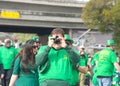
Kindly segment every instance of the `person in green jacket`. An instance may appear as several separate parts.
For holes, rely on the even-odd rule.
[[[35,63],[35,55],[36,53],[34,51],[35,47],[31,44],[25,44],[19,53],[17,58],[16,59],[14,63],[14,66],[12,75],[9,86],[39,86],[38,75],[38,67]]]
[[[0,59],[0,79],[4,77],[4,71],[2,61],[1,57]],[[1,47],[1,46],[0,45],[0,47]]]
[[[51,33],[51,37],[49,37],[48,45],[45,47],[44,47],[43,51],[42,51],[36,55],[36,62],[39,67],[38,70],[39,68],[39,80],[40,86],[70,86],[70,84],[72,73],[72,65],[77,65],[77,64],[79,61],[79,55],[76,54],[73,49],[68,46],[67,45],[64,38],[64,30],[60,28],[57,28],[53,29]],[[44,69],[45,71],[42,70]]]
[[[4,72],[3,73],[4,77],[2,77],[1,82],[2,82],[2,86],[8,86],[12,72],[12,63],[14,59],[14,57],[15,57],[17,53],[15,48],[11,46],[11,40],[9,39],[5,39],[4,42],[5,45],[1,47],[0,48],[0,55],[1,61],[3,65],[3,70]]]
[[[97,78],[99,86],[111,86],[112,82],[112,77],[114,70],[114,66],[115,68],[119,73],[120,71],[120,67],[118,63],[117,62],[116,52],[115,54],[114,50],[114,43],[115,45],[114,40],[107,40],[107,47],[99,52],[98,58],[97,71]]]
[[[79,64],[77,64],[77,68],[74,64],[72,67],[72,75],[70,83],[71,85],[69,86],[79,86],[79,72],[86,74],[84,73],[88,72],[82,68],[81,68]],[[66,44],[70,47],[74,49],[72,44],[73,44],[74,41],[71,39],[69,34],[65,34],[64,36]],[[80,61],[79,60],[79,62],[80,62]]]
[[[76,66],[73,65],[72,70],[72,75],[70,83],[71,85],[69,86],[78,86],[79,82],[79,71],[76,67]],[[66,44],[70,47],[73,48],[72,43],[73,45],[73,40],[71,39],[69,34],[65,34],[64,36]]]

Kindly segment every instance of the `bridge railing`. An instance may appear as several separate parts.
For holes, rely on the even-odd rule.
[[[84,7],[85,5],[89,0],[0,0],[0,2],[13,2],[22,3],[26,3],[30,4],[28,3],[33,4],[44,4],[48,5],[61,6],[75,7]]]
[[[85,26],[82,24],[83,22],[81,18],[80,19],[80,14],[79,14],[74,13],[76,14],[72,13],[74,14],[67,13],[64,14],[63,12],[63,14],[59,13],[55,14],[57,13],[50,13],[39,11],[25,10],[14,10],[4,9],[0,9],[0,18],[5,19],[3,18],[12,19],[29,20],[42,21],[51,21],[62,22],[66,22],[77,23],[78,25],[78,22],[80,26],[83,27]]]
[[[40,11],[24,10],[20,10],[6,9],[0,9],[0,13],[3,11],[8,12],[6,11],[11,12],[18,12],[22,15],[27,15],[40,16],[47,16],[56,17],[60,17],[73,18],[80,18],[81,16],[81,14],[79,13],[64,13],[54,12]]]
[[[31,0],[34,1],[45,1],[52,2],[65,3],[85,3],[89,1],[90,0]]]

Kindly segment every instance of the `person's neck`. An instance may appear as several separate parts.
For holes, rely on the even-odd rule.
[[[5,46],[6,48],[10,48],[10,46]]]

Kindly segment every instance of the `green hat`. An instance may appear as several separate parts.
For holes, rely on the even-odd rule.
[[[70,42],[71,43],[75,42],[71,39],[69,34],[65,34],[64,36],[65,40]]]
[[[34,36],[33,35],[32,40],[35,40],[35,42],[37,38],[38,37]]]
[[[53,36],[49,35],[48,38],[49,39]]]
[[[114,40],[107,40],[107,46],[113,46],[115,44]]]

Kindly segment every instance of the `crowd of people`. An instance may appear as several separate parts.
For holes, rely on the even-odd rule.
[[[114,47],[115,43],[114,40],[110,40],[112,39],[106,41],[106,48],[98,51],[92,56],[86,52],[86,50],[85,46],[78,46],[78,50],[74,50],[73,43],[74,41],[70,38],[69,34],[66,34],[63,29],[59,28],[56,28],[51,31],[51,33],[48,37],[48,41],[46,45],[42,45],[41,41],[38,38],[34,37],[26,41],[26,43],[20,47],[16,47],[11,45],[11,40],[9,39],[5,39],[4,41],[4,45],[0,47],[0,77],[2,86],[87,86],[85,85],[90,86],[90,80],[93,86],[115,86],[120,85],[120,61],[118,57],[118,55],[115,51]]]

